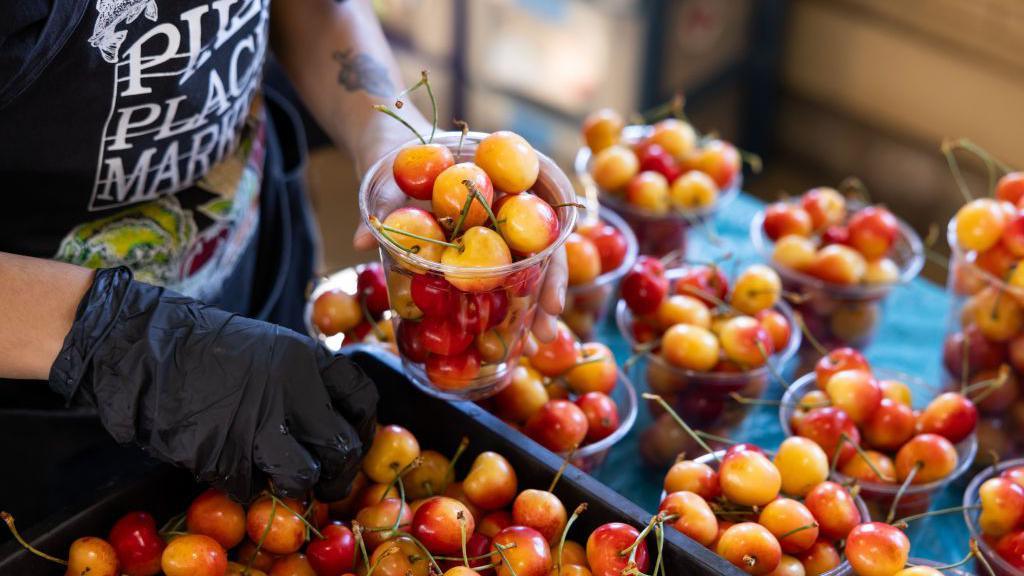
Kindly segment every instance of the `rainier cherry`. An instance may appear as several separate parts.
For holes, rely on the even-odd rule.
[[[697,133],[689,123],[673,118],[669,118],[656,123],[653,129],[648,141],[658,144],[677,160],[682,161],[694,151],[697,141]]]
[[[586,544],[586,551],[587,561],[592,572],[593,576],[618,576],[626,569],[630,553],[623,554],[637,539],[640,533],[637,529],[627,524],[614,522],[601,525],[590,534]],[[637,567],[641,572],[645,572],[649,569],[650,565],[646,542],[640,541],[635,550],[634,559]]]
[[[904,568],[909,557],[910,542],[902,531],[888,524],[877,522],[870,522],[859,525],[850,532],[846,541],[846,558],[859,576],[891,576]]]
[[[798,436],[792,436],[785,439],[780,445],[773,460],[774,464],[778,470],[781,478],[781,488],[784,493],[799,497],[803,497],[815,486],[827,480],[829,472],[829,460],[822,448],[812,440]]]
[[[494,187],[503,192],[513,194],[525,191],[533,187],[539,173],[539,159],[535,150],[522,136],[509,131],[497,131],[484,138],[478,145],[474,158],[476,165],[483,169],[492,180]]]
[[[708,465],[690,460],[680,460],[670,468],[664,479],[664,490],[668,493],[686,491],[694,493],[706,500],[711,500],[720,494],[718,474]]]
[[[808,267],[808,271],[815,276],[826,282],[845,285],[858,284],[866,275],[867,263],[863,255],[856,250],[841,244],[830,244],[818,250],[814,259]]]
[[[578,397],[575,401],[576,405],[581,409],[586,417],[588,425],[585,440],[590,443],[599,441],[609,436],[617,430],[620,424],[618,409],[613,399],[606,394],[599,392],[590,392]]]
[[[362,320],[362,313],[358,299],[340,289],[332,289],[326,291],[318,296],[313,303],[312,319],[318,330],[325,335],[329,336],[355,328]]]
[[[730,300],[731,305],[746,314],[756,314],[762,310],[770,308],[778,302],[782,291],[781,280],[776,272],[767,266],[760,264],[755,264],[744,270],[736,280]]]
[[[787,498],[778,498],[765,506],[761,511],[758,517],[758,523],[768,529],[779,541],[783,552],[792,554],[808,550],[816,541],[818,537],[819,529],[815,518],[805,505],[798,501]]]
[[[563,375],[575,365],[577,358],[577,350],[578,344],[569,328],[560,321],[557,326],[555,338],[545,343],[538,342],[535,353],[529,357],[530,363],[537,371],[546,376],[554,378]]]
[[[777,202],[767,206],[765,210],[763,226],[765,234],[773,241],[777,241],[786,236],[793,235],[804,237],[809,236],[813,227],[812,220],[808,213],[801,207],[785,202]]]
[[[719,342],[727,358],[743,366],[750,368],[757,368],[767,363],[774,350],[774,344],[769,334],[757,320],[749,316],[737,316],[722,323],[718,331]]]
[[[601,274],[601,257],[596,246],[587,238],[576,232],[569,235],[564,244],[568,266],[568,283],[572,286],[592,283]]]
[[[972,433],[977,425],[978,412],[973,402],[960,393],[946,392],[935,398],[921,413],[918,419],[919,432],[938,434],[945,437],[951,442],[956,443],[961,441]]]
[[[886,208],[875,206],[869,206],[858,211],[851,218],[848,224],[850,236],[850,245],[857,250],[868,260],[873,260],[884,256],[890,249],[898,233],[898,221]]]
[[[1008,478],[997,477],[986,480],[979,488],[979,499],[982,509],[978,519],[979,525],[983,533],[987,536],[1000,537],[1019,526],[1024,516],[1024,488]]]
[[[669,199],[672,206],[679,210],[687,210],[703,208],[714,205],[719,193],[718,188],[713,179],[705,173],[698,171],[690,171],[676,178],[671,184],[669,191]]]
[[[737,504],[747,506],[763,506],[777,497],[781,487],[781,477],[779,471],[765,455],[753,451],[744,451],[723,459],[719,469],[719,481],[723,495],[729,500]]]
[[[809,190],[801,196],[801,205],[809,216],[814,230],[822,230],[830,226],[841,224],[846,214],[845,198],[835,189],[827,187],[817,187]]]
[[[894,483],[896,478],[895,466],[891,458],[884,454],[873,450],[865,450],[863,454],[859,453],[854,455],[848,462],[841,467],[840,472],[845,475],[863,482],[886,483]],[[882,475],[876,474],[875,469]]]
[[[420,200],[430,200],[435,180],[440,173],[454,164],[453,156],[447,147],[439,144],[420,144],[403,147],[397,154],[393,163],[393,176],[398,187],[409,197]]]
[[[265,533],[263,549],[274,554],[289,554],[300,549],[305,540],[305,525],[299,514],[303,507],[300,501],[289,499],[284,499],[276,502],[267,496],[255,501],[247,510],[246,530],[250,539],[258,542]],[[215,544],[216,540],[203,536]],[[222,547],[217,543],[217,548],[223,552]],[[176,538],[172,544],[181,540]],[[163,556],[168,557],[166,549]],[[164,567],[166,573],[166,563]]]
[[[859,445],[860,435],[855,424],[844,411],[830,406],[813,408],[798,421],[794,431],[798,435],[812,440],[822,447],[831,462],[839,450],[838,462],[840,466],[855,454],[855,449],[851,442]],[[848,440],[842,441],[844,433]]]
[[[465,162],[451,166],[439,174],[434,183],[432,194],[432,209],[434,217],[440,220],[448,219],[457,223],[471,190],[463,181],[469,181],[479,195],[472,201],[464,219],[462,230],[483,224],[489,218],[483,203],[491,204],[493,197],[493,186],[487,173],[479,166],[470,162]]]
[[[502,204],[496,215],[499,222],[500,230],[510,249],[521,254],[532,254],[542,251],[558,238],[559,230],[559,222],[554,210],[547,202],[531,193],[510,195]]]
[[[881,450],[892,451],[896,450],[914,435],[917,424],[914,413],[911,408],[906,405],[884,397],[878,404],[875,410],[862,425],[863,437],[867,444]]]
[[[662,337],[661,354],[672,365],[680,368],[703,372],[710,370],[719,362],[719,342],[712,332],[703,328],[682,324],[677,324],[668,329]]]
[[[567,513],[563,504],[552,492],[534,489],[529,489],[522,491],[513,502],[512,511],[514,525],[526,526],[537,531],[549,542],[556,542],[562,533],[567,523]]]
[[[639,162],[632,149],[619,145],[612,145],[598,152],[593,159],[591,169],[591,174],[597,186],[606,191],[613,192],[623,189],[639,171]]]
[[[493,537],[491,562],[495,563],[497,576],[548,576],[553,561],[548,543],[538,531],[524,526],[511,526],[501,531]],[[499,553],[497,546],[503,546],[503,552]]]
[[[713,511],[704,498],[692,492],[681,491],[668,494],[660,504],[659,511],[671,515],[679,516],[671,524],[675,529],[705,546],[710,545],[718,536],[718,522]]]
[[[663,175],[657,172],[645,171],[639,173],[630,180],[626,189],[626,198],[629,203],[655,214],[664,214],[668,212],[670,203],[669,190],[669,183]]]
[[[853,498],[847,489],[835,482],[825,481],[814,487],[806,496],[804,504],[818,522],[821,536],[832,541],[837,541],[846,538],[850,531],[862,521],[860,513]]]
[[[412,519],[410,533],[421,542],[434,554],[443,555],[453,555],[460,552],[463,535],[467,537],[475,531],[475,521],[469,509],[459,501],[445,496],[434,496],[420,505]],[[464,532],[462,528],[463,522],[465,526]]]
[[[825,390],[826,385],[832,375],[845,370],[859,370],[870,371],[870,367],[865,357],[858,350],[849,347],[835,348],[819,359],[815,366],[816,381],[819,388]]]
[[[734,183],[736,176],[740,171],[741,158],[739,152],[733,145],[718,139],[714,139],[706,142],[697,150],[684,160],[685,169],[696,170],[710,175],[720,190],[726,190]]]
[[[595,153],[618,143],[624,122],[620,114],[609,108],[602,108],[591,113],[585,118],[582,127],[582,132],[587,146]]]
[[[625,237],[621,231],[612,225],[599,221],[591,223],[582,223],[577,226],[577,233],[590,240],[596,247],[600,256],[602,274],[618,268],[624,262],[628,246]]]
[[[421,454],[418,442],[413,434],[404,428],[396,425],[389,425],[378,428],[370,448],[363,460],[363,470],[370,479],[378,483],[389,483]],[[253,540],[258,540],[258,536]]]
[[[445,235],[437,221],[431,213],[420,208],[405,206],[397,209],[389,214],[382,223],[382,234],[386,234],[389,239],[400,247],[430,261],[439,262],[444,248],[442,244],[437,243],[445,241]],[[404,232],[433,240],[427,241],[400,233]],[[388,228],[400,231],[398,232],[388,230]]]
[[[583,411],[575,404],[568,400],[552,400],[547,403],[527,421],[524,431],[530,437],[553,452],[566,452],[580,445],[587,434],[588,428],[588,420]]]
[[[450,266],[465,268],[482,268],[506,266],[512,262],[511,252],[501,235],[491,229],[480,226],[475,226],[465,231],[457,247],[445,247],[441,257],[441,263]],[[500,286],[507,278],[499,275],[475,277],[471,276],[460,276],[449,273],[446,277],[454,287],[467,292],[487,292]]]
[[[825,390],[829,397],[833,406],[846,412],[852,421],[857,424],[861,424],[874,414],[882,398],[882,393],[878,383],[869,372],[862,370],[846,370],[832,375],[826,383]]]
[[[496,510],[511,504],[516,495],[518,483],[516,474],[510,463],[502,456],[494,452],[484,452],[477,456],[462,483],[462,488],[465,492],[467,498],[475,505],[484,510]]]
[[[600,392],[609,395],[614,388],[618,377],[618,370],[613,353],[605,344],[598,342],[585,342],[580,347],[580,356],[575,365],[564,374],[565,381],[573,392],[581,395],[590,392]]]
[[[779,542],[771,532],[762,525],[752,522],[743,522],[730,527],[721,535],[716,546],[716,552],[721,556],[748,574],[759,575],[767,574],[775,570],[781,560],[782,551]]]
[[[242,506],[233,500],[224,492],[214,489],[209,489],[193,500],[186,513],[186,525],[189,533],[203,534],[209,536],[215,540],[226,550],[230,550],[239,544],[246,535],[246,513]]]
[[[172,540],[164,550],[161,561],[162,572],[167,576],[218,576],[224,574],[227,569],[227,556],[223,548],[213,539],[204,535],[186,534]],[[90,575],[96,574],[89,570]]]
[[[928,433],[917,435],[902,446],[896,454],[895,463],[898,477],[901,482],[905,480],[913,469],[918,468],[912,484],[923,484],[944,478],[954,470],[957,464],[957,454],[955,448],[945,437]]]
[[[789,235],[781,238],[775,243],[772,253],[772,261],[784,267],[799,271],[803,271],[809,268],[815,260],[816,250],[813,240],[798,235]]]

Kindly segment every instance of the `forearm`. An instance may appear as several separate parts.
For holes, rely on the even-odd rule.
[[[403,89],[399,71],[369,0],[290,0],[273,3],[272,35],[275,52],[310,112],[337,144],[348,147],[362,171],[383,152],[382,146],[393,146],[399,142],[381,141],[381,134],[401,134],[402,139],[410,139],[414,135],[394,130],[395,121],[372,109],[375,104],[393,104],[394,99]],[[429,124],[413,105],[402,107],[401,115],[422,132]]]
[[[19,256],[0,252],[0,378],[47,379],[52,365],[73,322],[78,304],[91,285],[94,271],[55,261]]]

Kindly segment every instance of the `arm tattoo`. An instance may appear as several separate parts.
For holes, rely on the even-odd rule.
[[[341,51],[335,51],[332,57],[340,63],[340,69],[337,82],[350,92],[363,90],[372,95],[380,97],[389,97],[395,93],[395,87],[389,76],[387,68],[367,53],[357,53],[352,48]]]

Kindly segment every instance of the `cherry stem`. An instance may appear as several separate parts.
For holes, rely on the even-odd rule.
[[[505,555],[504,551],[506,547],[500,544],[494,543],[493,545],[495,549],[498,553],[502,561],[506,566],[510,572],[511,576],[518,576],[514,568]]]
[[[846,196],[851,196],[859,199],[866,203],[871,203],[871,196],[867,187],[861,179],[855,176],[848,176],[841,181],[837,187],[842,194]]]
[[[979,550],[977,542],[973,537],[969,541],[970,550],[981,564],[982,564],[989,576],[996,576],[996,574],[988,560]]]
[[[424,236],[392,227],[384,224],[375,218],[371,220],[371,225],[375,225],[378,229],[393,233],[402,235],[419,240],[436,244],[452,248],[460,248],[457,244]]]
[[[835,474],[837,469],[838,465],[839,458],[841,454],[841,450],[843,443],[849,441],[849,439],[845,434],[841,434],[840,438],[836,445],[835,452],[833,455],[832,460],[830,464],[830,476]]]
[[[788,531],[777,537],[777,540],[781,541],[790,536],[797,533],[814,528],[816,528],[820,525],[816,522],[811,522],[811,523],[798,527],[792,529]]]
[[[448,464],[445,476],[446,479],[453,476],[454,472],[454,468],[457,462],[467,448],[470,442],[468,437],[463,436],[460,441],[460,442]]]
[[[794,312],[794,319],[799,327],[805,338],[820,356],[825,356],[829,354],[829,350],[813,335],[803,319],[803,315],[799,312]]]
[[[736,440],[732,439],[721,436],[700,430],[695,430],[696,433],[703,438],[713,441],[722,443],[730,445],[734,445],[740,442]]]
[[[896,513],[899,501],[916,476],[918,472],[924,465],[919,461],[913,467],[904,481],[900,486],[893,500],[886,518],[886,523],[892,524]]]
[[[320,539],[324,539],[324,536],[319,532],[317,528],[310,523],[305,517],[289,507],[288,505],[275,495],[271,493],[270,496],[274,502],[290,512],[300,519],[310,531]]]
[[[677,422],[705,451],[713,457],[716,462],[720,462],[720,458],[706,443],[678,414],[664,398],[657,394],[643,393],[643,398],[656,401],[669,413],[671,418]]]
[[[399,530],[397,531],[391,536],[392,538],[400,536],[407,538],[413,543],[424,553],[426,559],[427,558],[439,574],[443,573],[436,559],[420,540],[408,532]]]
[[[186,513],[181,513],[169,519],[159,531],[158,534],[162,534],[179,531],[186,521]]]
[[[454,239],[458,236],[461,230],[469,211],[471,208],[475,195],[471,193],[466,195],[466,198],[460,210],[458,219],[456,221],[451,233],[451,238]]]
[[[463,558],[464,565],[468,568],[470,568],[470,564],[467,551],[467,521],[463,512],[460,510],[457,515],[460,526],[461,549]]]
[[[638,344],[633,347],[634,352],[623,364],[623,369],[627,370],[631,367],[645,355],[653,351],[661,345],[661,339],[660,338],[642,344]]]
[[[783,389],[789,389],[790,384],[782,375],[773,361],[772,356],[767,350],[762,342],[760,340],[756,341],[756,345],[764,360],[768,370],[775,379],[781,384]]]
[[[438,115],[437,102],[428,78],[428,74],[427,70],[421,70],[421,81],[426,89],[431,102],[432,110],[432,124],[429,142],[433,142],[433,141],[438,124]]]
[[[860,445],[852,440],[845,432],[842,432],[840,436],[853,446],[858,456],[862,458],[874,474],[881,480],[887,482],[896,480],[881,473],[881,472]]]
[[[651,123],[665,118],[671,116],[680,119],[684,119],[685,98],[682,92],[677,92],[671,99],[661,104],[659,104],[639,114],[639,120],[643,123]]]
[[[359,299],[361,311],[364,319],[371,327],[371,329],[376,337],[380,340],[384,340],[386,337],[382,330],[378,326],[376,321],[371,315],[365,298],[360,297]],[[310,506],[312,506],[313,501],[311,500]]]
[[[403,480],[402,482],[401,478],[400,474],[396,479],[399,492],[399,498],[400,502],[398,511],[393,525],[392,526],[391,533],[397,532],[401,526],[402,510],[406,505],[406,499]]]
[[[460,561],[464,558],[458,557],[436,555],[433,559],[443,561]],[[470,561],[483,559],[493,557],[493,552],[488,552],[483,554],[467,557]],[[504,549],[512,549],[516,547],[515,542],[505,546]],[[485,567],[474,568],[479,571]]]
[[[744,397],[737,392],[731,392],[729,395],[731,399],[741,404],[764,406],[782,406],[782,402],[778,400],[774,400]]]
[[[966,138],[961,138],[954,143],[954,146],[970,151],[982,158],[987,159],[1005,173],[1014,171],[1015,169],[975,143],[971,140]]]
[[[971,202],[974,198],[962,174],[954,153],[955,148],[957,147],[956,143],[947,139],[941,143],[941,151],[945,158],[955,182],[961,194],[966,202]]]
[[[975,555],[975,552],[972,548],[964,558],[952,564],[943,565],[934,567],[935,570],[942,571],[954,569],[967,564]]]
[[[747,163],[751,170],[755,174],[760,174],[763,169],[763,162],[761,156],[752,152],[737,148],[738,151],[743,162]]]
[[[896,521],[892,525],[895,527],[903,529],[911,522],[923,518],[970,510],[976,510],[982,507],[979,505],[971,505],[967,506],[958,506],[935,510],[932,510],[917,514],[905,517]]]
[[[996,378],[980,382],[970,386],[962,394],[977,405],[997,390],[1003,387],[1007,382],[1010,374],[1008,365],[1002,364]],[[981,393],[972,398],[968,396],[969,392],[975,391],[975,389],[983,389]]]
[[[657,557],[655,566],[652,575],[657,576],[659,572],[663,573],[664,571],[663,557],[664,543],[664,535],[665,531],[663,522],[659,522],[655,528],[657,547]]]
[[[553,208],[574,207],[580,209],[586,210],[587,207],[583,204],[578,202],[562,202],[564,203],[554,204],[550,206]]]
[[[386,106],[378,104],[373,106],[374,110],[381,112],[389,116],[398,121],[411,131],[419,139],[422,144],[427,144],[427,142],[417,130],[410,124],[393,111]]]
[[[388,484],[387,488],[384,491],[379,502],[383,502],[392,488],[398,485],[401,495],[404,488],[401,482],[401,477],[411,470],[420,466],[423,461],[422,457],[417,457],[404,467],[400,469],[398,469],[397,463],[392,463],[391,469],[396,471],[395,476]],[[404,504],[404,496],[402,500]]]
[[[371,576],[385,558],[399,552],[400,548],[397,546],[391,546],[384,550],[384,552],[374,561],[372,566],[369,567],[367,574],[367,576]]]
[[[580,515],[582,515],[586,510],[589,505],[585,502],[578,505],[568,520],[562,532],[557,550],[556,567],[556,576],[561,576],[562,570],[562,557],[567,536],[572,526]]]
[[[14,519],[12,515],[5,511],[0,511],[0,517],[7,525],[13,536],[21,546],[31,553],[42,558],[61,565],[68,565],[68,561],[47,554],[37,549],[27,542],[16,529]]]
[[[692,226],[702,231],[707,238],[710,244],[716,247],[722,247],[726,245],[723,239],[717,233],[709,220],[703,220],[686,211],[678,210],[677,212]]]
[[[457,150],[456,157],[461,157],[464,141],[467,135],[469,130],[469,126],[467,122],[463,120],[453,119],[453,124],[460,127],[461,133],[460,138]]]
[[[578,444],[572,447],[567,454],[549,486],[548,491],[549,493],[553,493],[555,488],[562,477],[576,451],[578,448]]]
[[[478,200],[485,210],[493,226],[498,230],[499,226],[496,218],[490,206],[484,197],[480,194],[475,185],[470,179],[465,179],[461,183],[469,190],[470,195],[478,199]]]
[[[276,517],[277,507],[277,498],[272,498],[271,502],[271,507],[267,523],[254,549],[253,553],[250,557],[245,570],[247,574],[250,571],[264,544],[273,523]]]

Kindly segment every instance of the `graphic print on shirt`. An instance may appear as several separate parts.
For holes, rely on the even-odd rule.
[[[262,100],[258,96],[268,31],[269,0],[211,0],[177,3],[178,10],[158,6],[158,0],[96,0],[96,17],[88,43],[114,68],[112,99],[99,144],[95,178],[87,210],[100,213],[95,220],[78,225],[64,237],[54,258],[90,267],[130,266],[140,280],[167,286],[202,299],[214,296],[252,239],[258,222],[259,191],[264,156]]]

